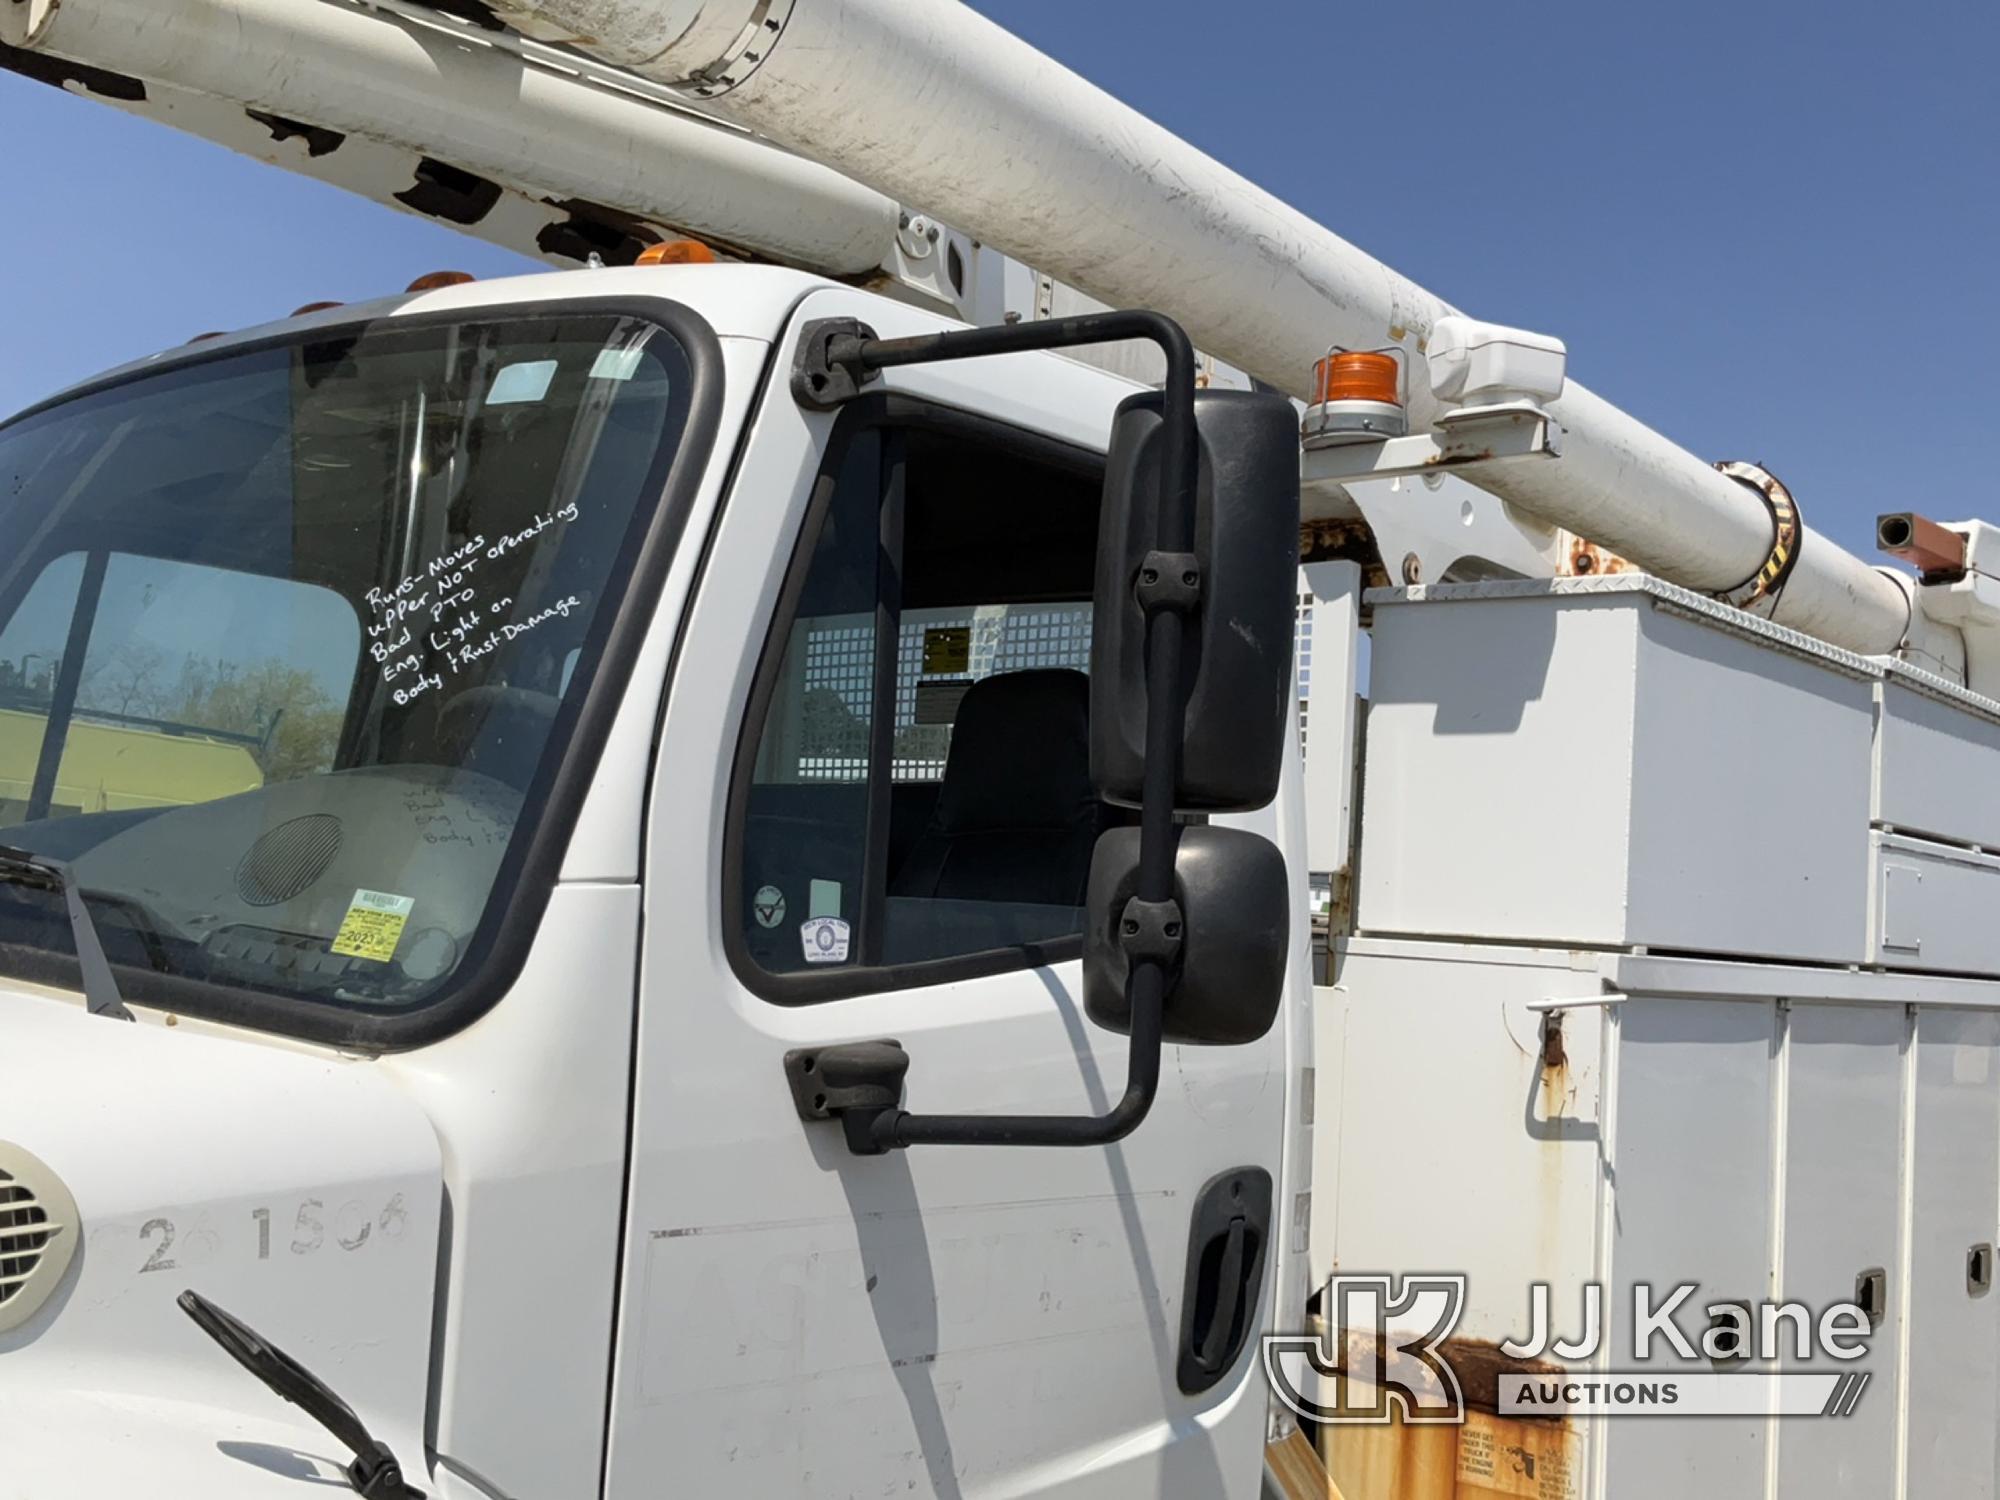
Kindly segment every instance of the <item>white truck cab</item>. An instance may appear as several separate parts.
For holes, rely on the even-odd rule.
[[[1050,351],[886,367],[831,410],[800,401],[791,376],[829,320],[854,319],[888,342],[955,326],[886,298],[787,270],[719,265],[568,272],[454,287],[215,338],[115,372],[0,428],[0,661],[50,657],[13,707],[43,723],[0,824],[15,861],[0,906],[0,1407],[10,1414],[0,1494],[279,1496],[340,1484],[356,1454],[228,1359],[214,1309],[288,1354],[349,1406],[413,1491],[444,1496],[1257,1495],[1269,1420],[1256,1334],[1303,1324],[1312,1004],[1299,757],[1283,753],[1268,806],[1179,820],[1257,834],[1284,856],[1269,1012],[1217,1046],[1167,1040],[1144,1119],[1099,1145],[908,1144],[896,1122],[947,1116],[1107,1117],[1141,1051],[1087,1006],[1085,949],[1134,908],[1093,903],[1093,850],[1140,844],[1142,815],[1093,781],[1091,651],[1105,644],[1100,517],[1113,424],[1137,385]],[[255,739],[262,785],[212,797],[174,768],[189,723]],[[898,1108],[845,1114],[830,1060],[893,1039],[908,1060]],[[72,726],[128,729],[118,806],[62,770]]]

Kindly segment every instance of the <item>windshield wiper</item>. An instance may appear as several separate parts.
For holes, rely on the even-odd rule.
[[[234,1359],[281,1398],[301,1408],[355,1455],[345,1471],[352,1488],[368,1500],[424,1500],[423,1492],[410,1487],[394,1454],[370,1433],[357,1414],[319,1378],[222,1309],[189,1288],[176,1299],[183,1311]]]
[[[0,878],[40,877],[41,882],[52,882],[63,896],[81,972],[87,1011],[130,1022],[136,1019],[123,1002],[93,920],[71,867],[65,862],[0,843]]]

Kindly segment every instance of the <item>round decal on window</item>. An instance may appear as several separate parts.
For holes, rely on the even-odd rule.
[[[766,929],[774,929],[782,923],[787,908],[783,892],[775,886],[765,885],[756,892],[752,899],[752,911],[759,926]]]

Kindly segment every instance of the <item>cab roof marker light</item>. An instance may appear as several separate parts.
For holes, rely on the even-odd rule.
[[[690,239],[680,239],[657,243],[646,247],[636,258],[635,265],[642,266],[704,264],[716,263],[718,258],[714,250],[702,242]]]
[[[476,280],[471,274],[453,270],[440,270],[420,276],[411,282],[406,289],[406,293],[422,293],[470,283]]]

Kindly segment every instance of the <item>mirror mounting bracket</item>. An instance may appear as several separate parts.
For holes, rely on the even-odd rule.
[[[1183,942],[1184,920],[1180,905],[1176,900],[1148,901],[1134,897],[1125,904],[1120,921],[1120,945],[1130,962],[1135,963],[1150,961],[1168,967],[1179,958]]]
[[[874,329],[857,319],[833,317],[808,323],[802,332],[795,355],[791,383],[794,399],[810,410],[831,411],[859,395],[864,387],[880,379],[878,370],[865,368],[860,358],[861,350],[877,339]]]
[[[889,1148],[876,1142],[872,1131],[876,1120],[886,1113],[896,1113],[911,1060],[898,1041],[888,1040],[791,1050],[783,1062],[800,1118],[808,1122],[839,1119],[851,1151],[860,1155],[880,1155]]]
[[[1192,615],[1200,606],[1202,581],[1199,560],[1193,552],[1173,552],[1154,550],[1146,555],[1139,570],[1134,590],[1138,604],[1149,614],[1157,610],[1168,610],[1183,615]]]

